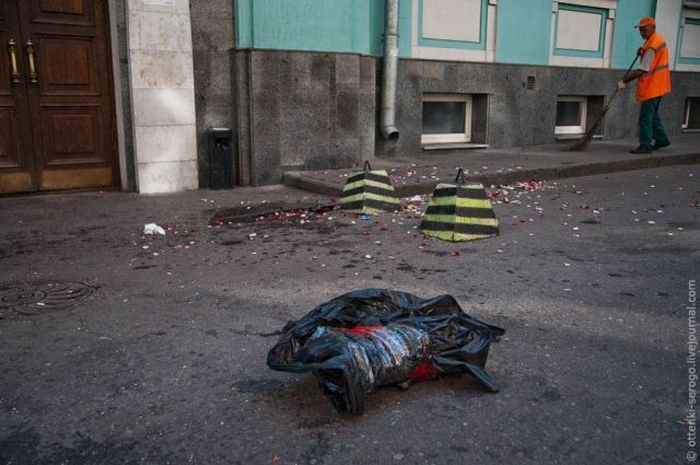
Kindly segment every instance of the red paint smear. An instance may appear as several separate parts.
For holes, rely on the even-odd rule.
[[[425,360],[416,366],[409,376],[408,375],[409,380],[431,380],[437,377],[440,374],[429,360]]]
[[[336,329],[343,331],[348,334],[355,335],[364,336],[368,336],[378,329],[383,328],[383,325],[374,325],[370,326],[358,326],[351,328],[347,328],[341,327]]]

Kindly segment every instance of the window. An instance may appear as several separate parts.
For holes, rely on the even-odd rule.
[[[575,96],[560,96],[557,101],[555,135],[564,135],[581,134],[585,133],[586,128],[587,108],[587,98]]]
[[[691,60],[695,60],[700,61],[700,19],[696,18],[686,18],[682,33],[681,58]]]
[[[564,2],[553,1],[552,13],[551,34],[550,64],[558,66],[571,66],[605,68],[609,66],[612,49],[612,36],[617,4],[616,0],[568,0]]]
[[[686,99],[685,111],[684,116],[684,120],[682,128],[686,130],[700,130],[700,97],[691,97]]]
[[[485,49],[484,31],[486,23],[486,6],[484,0],[420,0],[420,7],[419,40],[422,45],[459,48],[472,48]]]
[[[414,58],[442,60],[494,62],[495,53],[497,0],[406,0],[402,3],[412,5],[412,33],[411,54]]]
[[[560,55],[599,58],[603,58],[603,47],[605,35],[605,29],[607,18],[607,10],[563,4],[559,4],[558,14],[556,20],[556,34],[554,54]]]
[[[423,97],[422,120],[422,143],[462,143],[471,141],[471,115],[472,100],[470,95],[460,95],[428,94]]]
[[[678,59],[680,65],[679,70],[697,70],[700,63],[700,8],[692,9],[686,6],[683,11],[683,17],[682,24],[679,36],[680,40]]]

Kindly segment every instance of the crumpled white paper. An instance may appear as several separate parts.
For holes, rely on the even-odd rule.
[[[149,235],[159,234],[162,235],[166,235],[166,233],[164,229],[160,226],[154,223],[148,223],[150,224],[145,224],[144,229],[144,234]]]

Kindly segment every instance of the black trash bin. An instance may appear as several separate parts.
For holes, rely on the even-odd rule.
[[[229,128],[219,128],[209,127],[208,132],[209,158],[208,185],[209,189],[229,189],[234,187],[236,171],[236,163],[232,140],[232,130]]]

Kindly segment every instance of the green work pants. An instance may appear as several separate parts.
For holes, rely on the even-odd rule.
[[[669,141],[658,113],[661,97],[657,97],[642,102],[639,117],[639,145],[644,148],[652,149],[654,141],[660,145],[667,145]]]

